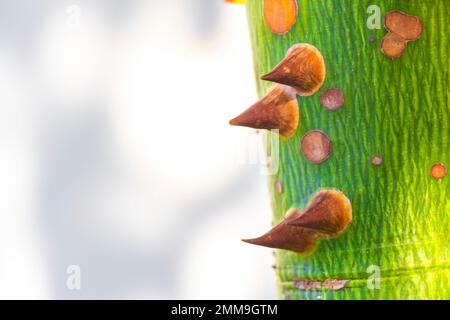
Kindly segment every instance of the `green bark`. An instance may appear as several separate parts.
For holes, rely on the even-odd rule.
[[[437,162],[450,167],[450,95],[449,91],[450,69],[450,15],[450,0],[298,0],[299,14],[297,23],[290,32],[282,36],[271,33],[263,21],[263,0],[246,0],[257,78],[271,70],[284,56],[288,48],[297,43],[309,43],[317,47],[325,58],[327,73],[325,84],[319,92],[311,97],[298,97],[301,114],[299,129],[293,138],[280,141],[278,172],[269,179],[272,198],[274,224],[278,223],[290,207],[304,208],[315,193],[321,188],[335,188],[345,193],[353,205],[353,221],[346,233],[337,238],[322,241],[314,252],[306,258],[285,250],[276,250],[276,271],[280,298],[305,299],[450,299],[450,176],[438,181],[430,177],[430,167]],[[387,30],[369,30],[366,26],[368,5],[380,5],[382,16],[390,10],[398,10],[420,17],[424,24],[424,31],[420,39],[410,43],[402,57],[392,61],[380,52],[380,43]],[[326,132],[333,143],[333,153],[327,162],[317,165],[308,162],[300,152],[300,142],[303,134],[316,129]],[[341,89],[345,95],[345,106],[337,111],[328,111],[320,105],[320,94],[332,87]],[[304,280],[323,281],[327,279],[350,280],[343,290],[298,289]],[[379,266],[381,273],[381,288],[372,290],[368,286],[368,278],[373,275],[368,268],[373,265]],[[259,95],[263,95],[271,84],[258,80]],[[381,155],[385,162],[380,166],[374,166],[371,162],[373,155]],[[277,179],[282,182],[284,193],[276,193],[275,186]]]

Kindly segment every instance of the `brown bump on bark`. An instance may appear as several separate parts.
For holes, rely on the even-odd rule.
[[[306,228],[326,237],[334,237],[340,235],[345,231],[352,220],[352,207],[350,202],[346,196],[340,191],[330,189],[326,189],[320,191],[313,199],[301,216],[289,222],[290,225]]]
[[[285,137],[288,138],[294,135],[298,126],[300,115],[300,113],[296,96],[294,92],[291,88],[281,85],[274,85],[264,97],[240,115],[230,121],[230,125],[249,127],[259,129],[278,129],[280,134]]]
[[[423,31],[423,24],[419,17],[410,15],[400,11],[391,11],[386,14],[385,19],[385,26],[387,30],[400,36],[404,39],[408,41],[413,41],[419,39]]]
[[[383,162],[383,158],[380,156],[377,155],[373,156],[372,160],[372,164],[376,166],[378,166],[382,164]]]
[[[301,150],[306,158],[313,163],[316,164],[322,163],[328,159],[332,151],[332,144],[330,140],[326,134],[318,130],[307,132],[303,138],[301,142]]]
[[[326,91],[322,94],[320,99],[322,106],[329,110],[336,110],[342,107],[344,103],[344,95],[342,91],[338,89],[334,88],[331,88]]]
[[[298,7],[297,0],[264,0],[264,19],[271,32],[281,35],[286,33],[291,30],[295,23],[297,19],[298,13]]]
[[[295,89],[298,95],[303,96],[311,96],[319,90],[325,81],[326,73],[326,66],[322,55],[317,48],[309,44],[296,44],[288,50],[285,58],[269,73],[261,77],[261,79],[287,85]]]
[[[330,290],[340,290],[344,288],[348,284],[349,280],[344,280],[330,279],[326,279],[324,283],[325,289]]]
[[[283,293],[284,293],[284,298],[287,300],[289,300],[291,297],[290,291],[287,289],[285,289]]]
[[[435,163],[431,168],[430,173],[433,178],[439,180],[439,179],[443,179],[447,174],[447,169],[444,164],[440,163]]]
[[[275,183],[275,188],[278,193],[283,193],[283,186],[280,180],[277,179]]]
[[[298,289],[301,290],[321,290],[322,288],[322,283],[321,281],[307,280],[294,280],[293,282],[293,286]]]
[[[389,32],[383,39],[381,45],[381,50],[383,54],[392,59],[395,59],[400,57],[404,52],[406,48],[407,42],[404,38],[396,34]]]

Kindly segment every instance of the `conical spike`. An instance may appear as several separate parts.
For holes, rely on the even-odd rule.
[[[335,190],[327,189],[319,192],[313,199],[310,204],[304,212],[296,209],[291,210],[286,214],[286,218],[264,235],[260,237],[252,239],[246,239],[242,241],[252,244],[272,248],[283,249],[293,251],[302,254],[307,254],[312,252],[315,247],[318,240],[322,238],[334,237],[342,233],[348,226],[352,219],[352,210],[350,202],[343,193]]]
[[[251,239],[242,239],[242,241],[247,243],[255,245],[269,247],[273,247],[270,245],[272,245],[270,237],[267,235],[263,235],[263,236]]]
[[[261,77],[261,79],[287,85],[295,89],[300,96],[310,96],[317,92],[324,83],[326,74],[326,68],[323,56],[317,48],[309,44],[296,44],[288,50],[285,58],[269,73]]]
[[[313,199],[310,204],[301,216],[290,222],[289,224],[293,226],[302,227],[322,233],[326,236],[336,236],[342,233],[349,225],[352,219],[352,210],[351,203],[343,193],[335,190],[327,189],[319,192]]]
[[[247,243],[272,248],[290,250],[302,254],[310,252],[314,249],[317,237],[316,232],[306,229],[299,228],[295,226],[291,226],[289,222],[298,215],[294,213],[288,217],[261,237],[241,240]]]
[[[279,85],[274,85],[264,97],[240,115],[229,122],[230,125],[250,127],[257,129],[278,129],[281,136],[288,138],[295,134],[299,122],[300,114],[297,99],[293,90],[285,86]]]

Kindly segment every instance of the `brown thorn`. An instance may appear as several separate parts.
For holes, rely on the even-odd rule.
[[[303,213],[299,210],[295,209],[289,211],[284,220],[274,227],[268,232],[260,237],[252,239],[246,239],[242,241],[252,244],[272,248],[290,250],[302,254],[310,253],[315,247],[318,239],[326,237],[332,237],[341,234],[348,226],[352,218],[352,211],[350,201],[340,192],[335,190],[327,189],[319,192],[313,199],[311,203]]]
[[[328,189],[321,191],[316,195],[300,217],[289,223],[291,225],[310,229],[322,233],[327,236],[336,236],[342,233],[348,226],[352,219],[352,209],[350,201],[347,198],[342,192],[335,190]]]
[[[317,48],[309,44],[296,44],[288,50],[285,58],[269,73],[261,77],[261,79],[287,85],[295,89],[300,96],[310,96],[317,92],[324,83],[326,74],[326,68],[323,56]]]
[[[289,210],[286,218],[264,235],[260,237],[252,239],[243,239],[244,242],[256,245],[272,248],[289,250],[294,252],[303,253],[311,251],[315,246],[317,236],[314,232],[305,229],[301,230],[295,226],[290,226],[289,222],[294,220],[301,215],[301,210]]]
[[[264,97],[241,114],[229,122],[229,125],[249,127],[257,129],[266,129],[270,130],[278,128],[280,135],[288,138],[294,135],[298,126],[300,115],[297,99],[293,90],[285,86],[279,85],[274,85]]]

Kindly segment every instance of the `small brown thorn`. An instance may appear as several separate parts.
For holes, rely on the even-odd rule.
[[[229,121],[229,125],[249,127],[257,129],[266,129],[270,130],[275,129],[279,129],[279,134],[287,138],[288,138],[294,135],[298,126],[300,115],[297,99],[293,90],[285,86],[279,85],[274,85],[264,97],[237,117]]]
[[[315,247],[317,236],[314,232],[309,231],[305,229],[301,232],[298,231],[299,228],[294,226],[290,226],[286,224],[280,224],[267,233],[260,237],[252,239],[244,239],[241,241],[251,244],[276,249],[282,249],[292,251],[303,254],[312,251]]]
[[[313,199],[311,203],[303,213],[299,210],[295,209],[289,211],[284,220],[274,227],[268,232],[260,237],[252,239],[246,239],[242,241],[252,244],[272,248],[290,250],[302,254],[310,253],[315,247],[318,239],[332,237],[339,235],[347,228],[352,218],[352,211],[350,202],[341,192],[328,189],[319,192]]]
[[[251,239],[242,239],[240,240],[246,243],[252,244],[254,245],[267,246],[267,244],[268,240],[263,236],[260,237]]]
[[[313,199],[312,201],[301,216],[290,223],[290,225],[306,228],[322,233],[327,236],[336,236],[342,233],[348,226],[352,219],[352,208],[350,202],[342,192],[329,189],[320,191]]]
[[[300,96],[310,96],[317,92],[324,83],[326,74],[326,66],[322,55],[317,48],[309,44],[296,44],[288,50],[285,58],[269,73],[261,77],[261,79],[287,85],[295,89]]]

